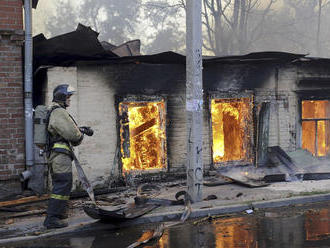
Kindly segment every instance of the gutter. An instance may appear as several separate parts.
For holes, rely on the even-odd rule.
[[[32,98],[33,83],[32,70],[32,63],[33,59],[32,48],[32,7],[31,0],[24,0],[24,11],[25,33],[25,39],[24,70],[24,94],[25,116],[25,154],[27,171],[22,172],[20,179],[24,181],[29,178],[32,174],[29,169],[34,165],[33,140],[33,121]]]

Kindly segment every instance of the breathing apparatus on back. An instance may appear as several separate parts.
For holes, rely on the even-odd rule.
[[[59,107],[58,106],[50,109],[44,105],[38,105],[35,110],[34,115],[34,142],[41,150],[47,151],[49,142],[49,136],[47,128],[48,128],[49,120],[52,111]],[[53,91],[53,102],[57,103],[64,108],[68,107],[66,102],[68,97],[69,97],[75,93],[74,88],[66,84],[61,84],[56,87]]]

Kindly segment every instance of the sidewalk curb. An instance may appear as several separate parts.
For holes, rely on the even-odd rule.
[[[91,219],[86,221],[86,218],[80,218],[81,222],[77,218],[78,223],[62,229],[59,229],[38,235],[32,235],[4,239],[0,239],[0,245],[15,243],[25,241],[29,241],[62,235],[92,230],[96,231],[109,230],[116,228],[125,227],[134,225],[172,221],[176,221],[180,219],[182,211],[177,211],[148,214],[133,220],[124,222],[118,225],[116,225],[98,222],[98,220]],[[288,198],[283,198],[274,200],[253,202],[249,204],[247,203],[232,205],[208,207],[203,206],[204,204],[197,203],[193,205],[192,212],[189,219],[225,214],[241,212],[253,208],[257,209],[276,208],[286,206],[301,204],[322,202],[326,201],[330,201],[330,193],[325,194],[304,196],[300,196]],[[216,201],[212,204],[215,205]]]
[[[285,206],[301,204],[305,204],[309,203],[318,202],[330,201],[330,193],[326,193],[328,194],[324,194],[305,196],[300,196],[288,198],[279,199],[266,201],[264,202],[260,202],[252,203],[251,205],[255,208],[263,209],[266,208],[273,208]]]

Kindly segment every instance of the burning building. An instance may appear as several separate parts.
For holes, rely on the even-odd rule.
[[[60,60],[50,55],[48,60],[42,57],[35,73],[35,95],[39,96],[39,103],[50,103],[53,88],[58,84],[65,82],[76,88],[77,94],[72,100],[71,112],[81,125],[92,126],[95,130],[95,135],[77,149],[77,153],[93,183],[102,185],[123,175],[136,174],[148,176],[185,173],[187,138],[185,106],[185,57],[171,52],[142,56],[138,54],[129,54],[120,57],[109,51],[102,57],[96,51],[94,56],[71,56],[67,59]],[[321,160],[330,154],[330,101],[329,96],[330,84],[329,59],[309,58],[303,55],[277,52],[261,52],[240,56],[208,58],[203,60],[204,119],[203,124],[203,163],[206,171],[212,168],[241,166],[264,166],[267,162],[267,147],[278,146],[287,152],[304,149]]]

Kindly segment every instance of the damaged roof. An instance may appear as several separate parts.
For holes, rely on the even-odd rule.
[[[33,52],[34,58],[34,67],[35,71],[39,66],[69,66],[79,64],[103,64],[126,63],[139,63],[162,64],[186,64],[186,57],[180,54],[171,51],[150,55],[140,55],[140,48],[141,45],[139,40],[133,40],[117,46],[104,41],[100,42],[98,39],[98,33],[94,31],[89,27],[79,24],[76,30],[71,32],[48,39],[45,38],[43,34],[38,35],[34,37],[34,48]],[[231,64],[277,62],[295,62],[308,59],[305,54],[297,54],[282,52],[257,52],[245,55],[218,57],[203,57],[203,64],[209,64],[216,63]]]
[[[37,7],[38,1],[40,0],[32,0],[32,8],[36,9]]]
[[[120,57],[135,56],[140,56],[140,48],[141,44],[140,40],[133,40],[117,46],[105,41],[100,42],[98,39],[99,34],[90,28],[81,24],[78,24],[77,29],[74,31],[48,39],[47,40],[43,34],[36,35],[33,39],[34,46],[33,48],[34,68],[36,69],[40,66],[48,65],[61,66],[68,66],[80,61],[94,61],[107,60]]]
[[[32,8],[36,9],[37,7],[38,1],[40,0],[32,0]],[[24,0],[22,0],[23,4],[24,6]]]
[[[46,39],[43,34],[39,34],[33,38],[33,44],[34,42],[33,51],[34,67],[35,69],[42,65],[63,65],[61,66],[69,65],[77,61],[81,60],[85,61],[92,60],[105,59],[114,57],[118,56],[110,51],[105,50],[97,38],[99,34],[90,28],[79,24],[76,30],[72,32],[57,36],[50,39]]]

